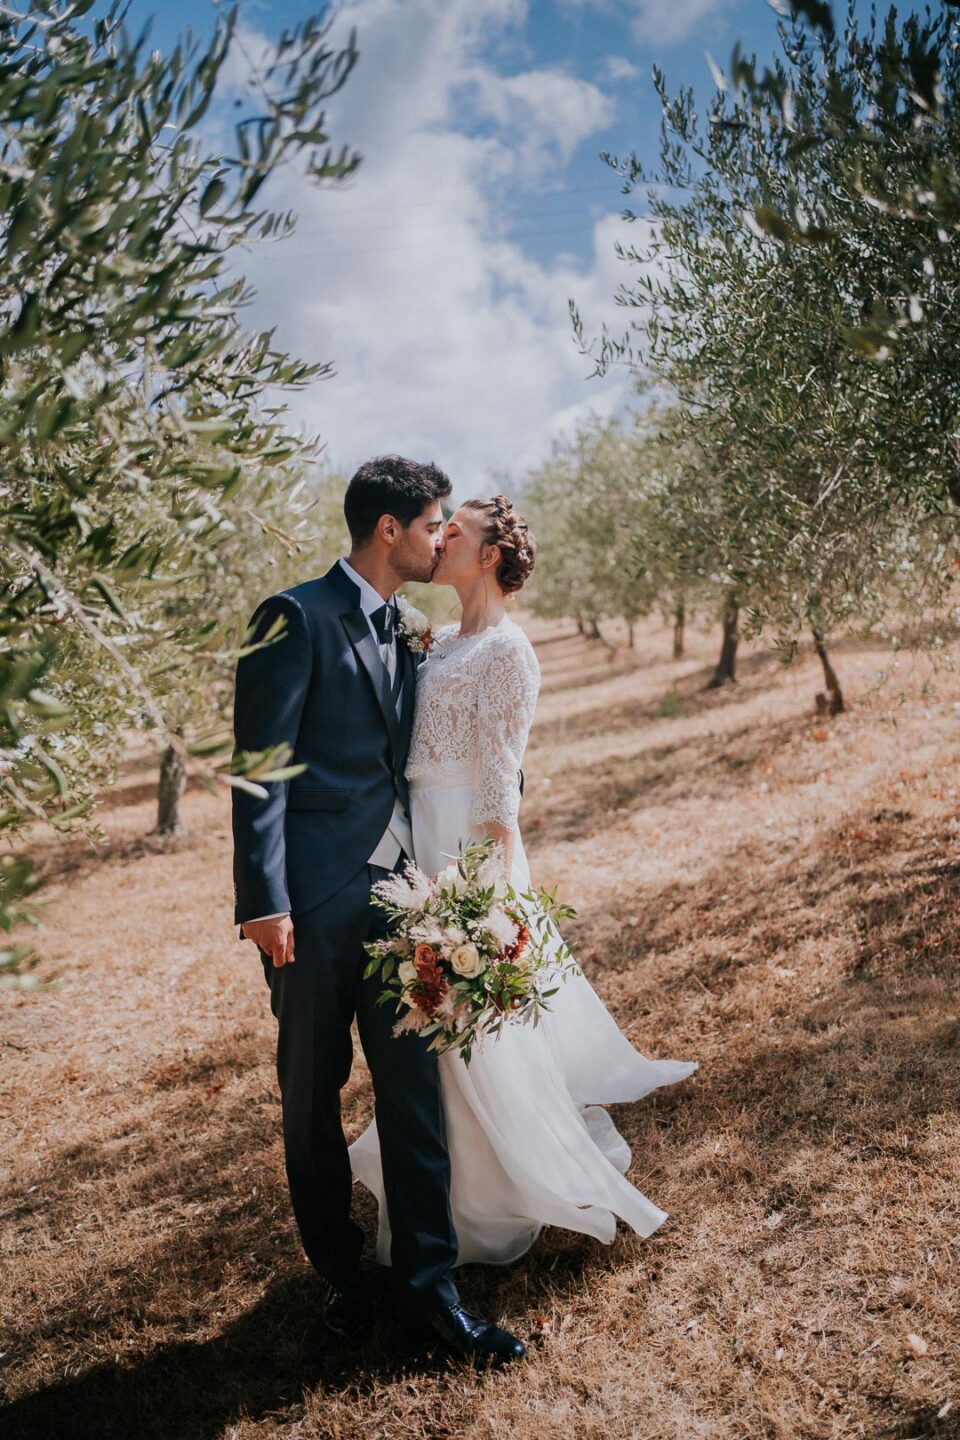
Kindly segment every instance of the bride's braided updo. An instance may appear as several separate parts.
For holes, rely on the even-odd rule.
[[[489,500],[472,500],[465,502],[464,508],[480,512],[486,517],[486,524],[483,538],[486,545],[499,545],[501,556],[496,571],[496,579],[504,594],[510,594],[520,590],[533,571],[536,555],[536,541],[524,517],[504,495],[498,495]]]

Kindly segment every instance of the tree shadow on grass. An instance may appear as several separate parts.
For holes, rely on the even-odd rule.
[[[748,653],[738,655],[736,666],[736,681],[713,689],[708,686],[716,671],[716,662],[709,662],[692,670],[687,669],[676,679],[675,690],[689,701],[697,703],[702,708],[718,708],[737,701],[748,687],[748,682],[761,675],[766,677],[775,665],[777,674],[784,669],[779,654],[773,649],[764,647],[752,650]]]
[[[158,855],[188,847],[197,841],[197,832],[175,836],[160,836],[152,833],[113,837],[101,842],[82,835],[63,840],[55,847],[50,845],[36,857],[39,861],[39,869],[45,885],[59,884],[67,880],[74,882],[100,869],[105,862],[121,865],[135,862],[149,855]]]
[[[607,955],[616,955],[621,979],[628,970],[656,978],[661,1005],[675,1015],[687,995],[734,1023],[739,1004],[751,1015],[760,993],[769,1007],[762,1026],[744,1038],[742,1052],[724,1050],[684,1091],[682,1130],[715,1129],[717,1116],[735,1116],[739,1131],[774,1169],[811,1140],[875,1152],[906,1131],[916,1138],[926,1117],[957,1110],[960,1100],[960,1018],[955,1003],[960,935],[956,890],[960,864],[948,858],[949,833],[930,834],[929,823],[869,805],[783,859],[762,890],[735,887],[740,861],[736,853],[694,884],[663,887],[641,931],[628,929],[619,913],[599,918],[589,940],[599,978]],[[812,987],[801,967],[821,946],[834,948],[830,970]],[[649,1013],[640,987],[621,1004],[620,1024]],[[909,1159],[900,1137],[895,1153]]]
[[[97,1143],[84,1139],[60,1147],[0,1193],[0,1212],[17,1227],[21,1254],[39,1258],[30,1289],[44,1291],[44,1303],[0,1342],[12,1395],[32,1368],[43,1378],[0,1410],[0,1433],[8,1440],[114,1440],[213,1440],[241,1420],[295,1415],[311,1390],[342,1398],[374,1396],[380,1386],[470,1369],[448,1354],[434,1335],[395,1315],[389,1269],[365,1262],[379,1320],[368,1344],[344,1346],[327,1335],[319,1318],[322,1287],[300,1252],[282,1168],[279,1105],[265,1064],[262,1091],[248,1079],[243,1099],[221,1100],[211,1114],[210,1092],[256,1062],[256,1036],[238,1034],[225,1049],[158,1067],[146,1076],[146,1096],[115,1122],[115,1134]],[[461,1267],[456,1273],[466,1304],[512,1325],[521,1265],[510,1267]],[[545,1284],[579,1289],[598,1248],[586,1237],[563,1236],[551,1254]],[[359,1065],[344,1093],[348,1137],[370,1118],[369,1082]],[[367,1257],[373,1255],[377,1220],[375,1199],[357,1184],[352,1211],[367,1233]],[[523,1302],[533,1305],[540,1290],[533,1271]]]
[[[98,1364],[79,1376],[59,1381],[0,1409],[0,1426],[7,1440],[88,1440],[212,1440],[241,1418],[257,1421],[277,1412],[295,1414],[307,1390],[368,1390],[403,1377],[442,1372],[449,1365],[433,1343],[418,1344],[408,1326],[389,1322],[366,1345],[331,1343],[319,1318],[320,1285],[309,1272],[273,1282],[261,1299],[211,1338],[164,1344],[127,1364]]]
[[[188,827],[178,833],[161,835],[154,830],[131,834],[113,834],[103,841],[81,833],[65,836],[48,836],[34,849],[33,854],[45,885],[77,880],[101,867],[104,863],[127,864],[151,855],[162,855],[193,847],[199,839],[213,832],[222,831],[226,839],[225,826],[229,826],[229,816],[222,813],[194,812],[189,817]],[[118,811],[141,802],[136,798],[127,799],[123,791],[115,802],[102,804],[101,809]],[[204,788],[198,783],[189,787],[191,793]]]
[[[567,742],[573,739],[620,733],[641,724],[678,715],[685,716],[729,708],[753,697],[757,687],[753,682],[775,685],[780,674],[794,673],[803,665],[809,684],[809,701],[803,701],[797,720],[810,720],[816,713],[815,694],[823,688],[823,674],[811,650],[804,647],[791,665],[784,664],[778,651],[768,646],[740,654],[737,662],[737,682],[714,689],[707,688],[716,668],[712,661],[690,668],[689,660],[674,661],[674,676],[658,699],[598,705],[573,716],[536,724],[532,739],[534,747]],[[542,693],[575,691],[619,677],[671,664],[663,655],[611,666],[605,662],[586,668],[581,675],[559,672],[544,678]],[[851,636],[840,639],[830,650],[836,655],[851,655],[871,652],[896,653],[889,639]]]
[[[694,791],[701,802],[725,796],[740,779],[750,780],[750,773],[757,765],[771,760],[784,746],[804,731],[810,721],[792,717],[760,727],[751,721],[720,734],[683,735],[665,744],[644,746],[632,754],[607,756],[578,768],[573,788],[545,789],[532,781],[527,794],[533,813],[524,828],[524,840],[530,849],[581,838],[588,831],[609,825],[616,812],[664,804]]]
[[[98,810],[103,811],[120,810],[148,803],[156,804],[158,797],[158,777],[138,783],[115,786],[103,793],[98,800]],[[208,791],[197,776],[189,776],[186,783],[185,793],[191,794]]]
[[[543,673],[540,691],[542,695],[557,693],[564,695],[608,682],[662,664],[661,660],[637,661],[629,656],[629,652],[625,652],[626,658],[620,657],[613,651],[603,651],[598,655],[591,652],[576,661],[571,657],[569,665],[563,668],[549,669]]]
[[[549,649],[562,644],[575,644],[582,643],[583,639],[575,628],[567,630],[561,630],[550,634],[538,636],[535,641],[538,651],[542,649]]]
[[[681,720],[719,709],[730,709],[752,698],[753,692],[733,686],[704,694],[680,681],[655,698],[625,700],[614,704],[607,703],[573,715],[539,723],[533,731],[531,746],[533,752],[577,740],[594,740],[599,737],[606,738],[636,731],[639,727],[660,721]],[[809,720],[814,713],[812,705],[808,711],[797,715],[788,723],[799,724]],[[766,729],[766,725],[759,727],[754,722],[753,729]]]
[[[472,1378],[479,1394],[482,1374],[450,1354],[428,1329],[399,1315],[393,1305],[389,1272],[379,1266],[366,1269],[378,1320],[370,1336],[361,1342],[344,1343],[327,1334],[320,1318],[320,1281],[299,1257],[288,1273],[273,1280],[258,1300],[211,1337],[163,1343],[144,1350],[132,1361],[96,1363],[79,1375],[57,1380],[0,1408],[0,1429],[6,1440],[131,1440],[214,1440],[240,1419],[295,1418],[312,1391],[336,1397],[371,1397],[388,1385],[446,1375]],[[509,1310],[504,1318],[504,1292],[516,1286],[519,1266],[487,1268],[471,1265],[455,1272],[466,1303],[481,1313],[517,1326]],[[598,1246],[584,1237],[562,1237],[546,1278],[551,1294],[566,1287],[579,1293]],[[90,1296],[85,1327],[91,1340],[97,1335],[99,1308]],[[186,1306],[181,1325],[208,1319]],[[528,1299],[535,1304],[541,1287],[534,1282]],[[366,1214],[368,1232],[376,1218]]]
[[[874,1440],[960,1440],[960,1411],[950,1406],[944,1415],[944,1406],[929,1405],[916,1408],[913,1414],[887,1428],[877,1431]],[[896,1408],[898,1397],[889,1397],[892,1408]]]
[[[660,669],[670,681],[670,689],[676,690],[706,706],[716,707],[737,698],[744,688],[743,683],[762,673],[779,660],[778,652],[767,648],[758,648],[741,654],[737,663],[738,682],[712,690],[706,688],[716,669],[714,660],[691,666],[692,658],[672,659],[666,651],[646,653],[627,649],[597,650],[597,642],[582,642],[584,649],[579,656],[570,655],[568,668],[552,670],[544,675],[540,693],[574,692],[618,678]],[[595,713],[606,714],[606,707],[600,706]]]

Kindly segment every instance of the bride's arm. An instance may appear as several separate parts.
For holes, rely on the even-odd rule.
[[[539,686],[539,670],[531,646],[522,638],[518,637],[507,646],[493,645],[483,659],[478,676],[478,772],[472,807],[471,822],[476,833],[496,841],[503,846],[506,872],[509,876],[515,844],[520,803],[519,774],[535,709]]]

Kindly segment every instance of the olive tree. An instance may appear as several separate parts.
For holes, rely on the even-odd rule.
[[[211,536],[209,548],[189,577],[189,584],[163,588],[157,596],[157,613],[142,640],[153,648],[152,672],[169,665],[177,683],[164,700],[166,725],[178,739],[190,735],[192,754],[218,753],[225,742],[232,703],[236,657],[243,646],[249,617],[265,595],[322,572],[344,549],[346,530],[342,504],[346,480],[317,462],[296,459],[264,472],[256,483],[250,485]],[[167,835],[183,832],[180,804],[187,782],[187,759],[182,745],[172,744],[168,733],[161,738],[156,834]],[[195,630],[196,615],[217,615],[217,624],[185,650],[181,642]]]
[[[289,429],[279,395],[327,373],[328,365],[290,358],[275,345],[271,332],[248,332],[241,320],[251,290],[229,265],[240,244],[281,241],[295,220],[262,207],[261,191],[280,165],[293,161],[316,183],[335,182],[354,170],[358,156],[328,143],[324,106],[345,82],[358,56],[353,40],[337,50],[316,18],[284,32],[241,107],[229,148],[212,153],[199,128],[234,40],[237,10],[219,18],[209,45],[193,41],[163,55],[128,37],[119,3],[86,32],[78,23],[92,3],[43,0],[23,16],[0,10],[0,590],[0,821],[8,846],[0,861],[0,925],[7,932],[27,918],[36,876],[16,837],[36,822],[66,829],[84,820],[129,727],[149,723],[181,754],[193,752],[232,783],[246,785],[283,773],[284,753],[242,757],[231,776],[225,738],[192,735],[175,714],[179,677],[213,646],[226,643],[210,584],[231,523],[263,499],[268,474],[310,459],[315,446]],[[28,948],[14,943],[0,957],[10,979]]]
[[[848,27],[845,52],[834,38],[811,57],[801,28],[780,26],[782,58],[765,80],[745,84],[743,62],[735,51],[729,77],[716,70],[717,89],[703,117],[690,89],[671,97],[661,71],[653,75],[664,113],[659,165],[649,172],[634,154],[615,161],[627,190],[641,189],[648,204],[638,243],[619,252],[638,269],[617,297],[632,314],[628,332],[620,339],[604,336],[595,354],[601,371],[614,359],[627,360],[645,381],[651,374],[676,397],[676,411],[709,485],[709,528],[700,527],[714,571],[728,596],[728,621],[743,615],[752,634],[769,627],[787,656],[808,627],[824,666],[828,709],[841,710],[844,700],[827,651],[827,636],[835,627],[876,623],[892,605],[942,603],[946,591],[945,536],[934,497],[945,494],[944,482],[925,473],[919,436],[925,422],[903,416],[898,431],[887,378],[851,340],[851,318],[874,302],[875,239],[884,221],[853,225],[847,189],[859,159],[853,135],[829,132],[812,143],[808,126],[797,132],[796,113],[809,114],[842,84],[848,60],[863,63],[854,28]],[[691,514],[702,504],[693,482],[686,493]],[[793,243],[783,243],[782,214],[790,213]],[[909,247],[918,237],[904,230],[897,243]]]
[[[654,597],[634,561],[632,548],[644,483],[638,468],[638,455],[631,429],[618,421],[595,418],[579,428],[573,437],[556,441],[549,459],[525,479],[522,500],[545,560],[536,570],[528,592],[531,605],[537,614],[575,617],[583,633],[600,638],[600,619],[618,617],[625,621],[631,647],[635,622],[652,607]]]

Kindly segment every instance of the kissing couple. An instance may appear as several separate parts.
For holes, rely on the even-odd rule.
[[[646,1237],[667,1217],[625,1178],[632,1154],[603,1106],[633,1100],[692,1073],[695,1063],[649,1060],[633,1049],[581,971],[567,978],[538,1026],[512,1025],[479,1044],[468,1066],[456,1049],[438,1054],[419,1033],[394,1034],[395,1008],[377,1001],[383,987],[367,969],[366,943],[386,934],[385,913],[371,902],[372,887],[411,861],[434,876],[469,842],[497,841],[508,881],[519,894],[529,889],[530,875],[518,825],[522,786],[521,767],[540,685],[534,648],[506,608],[533,571],[537,546],[525,521],[505,496],[464,502],[444,525],[442,505],[453,487],[438,467],[388,455],[363,464],[346,487],[344,509],[352,550],[325,574],[273,595],[257,608],[236,677],[235,732],[237,752],[259,752],[286,743],[301,773],[263,786],[267,798],[232,789],[236,921],[259,952],[278,1029],[277,1060],[286,1168],[293,1210],[305,1254],[324,1281],[323,1320],[343,1340],[358,1341],[373,1323],[373,1306],[359,1267],[364,1235],[349,1213],[354,1177],[379,1201],[377,1260],[391,1269],[396,1307],[462,1357],[486,1366],[521,1359],[526,1347],[512,1332],[471,1312],[460,1299],[453,1270],[464,1263],[508,1264],[526,1252],[548,1224],[612,1242],[618,1217]],[[460,600],[461,619],[428,641],[394,592],[410,580],[451,586]],[[353,1018],[374,1085],[375,1119],[350,1146],[342,1132],[340,1094],[351,1073]]]

